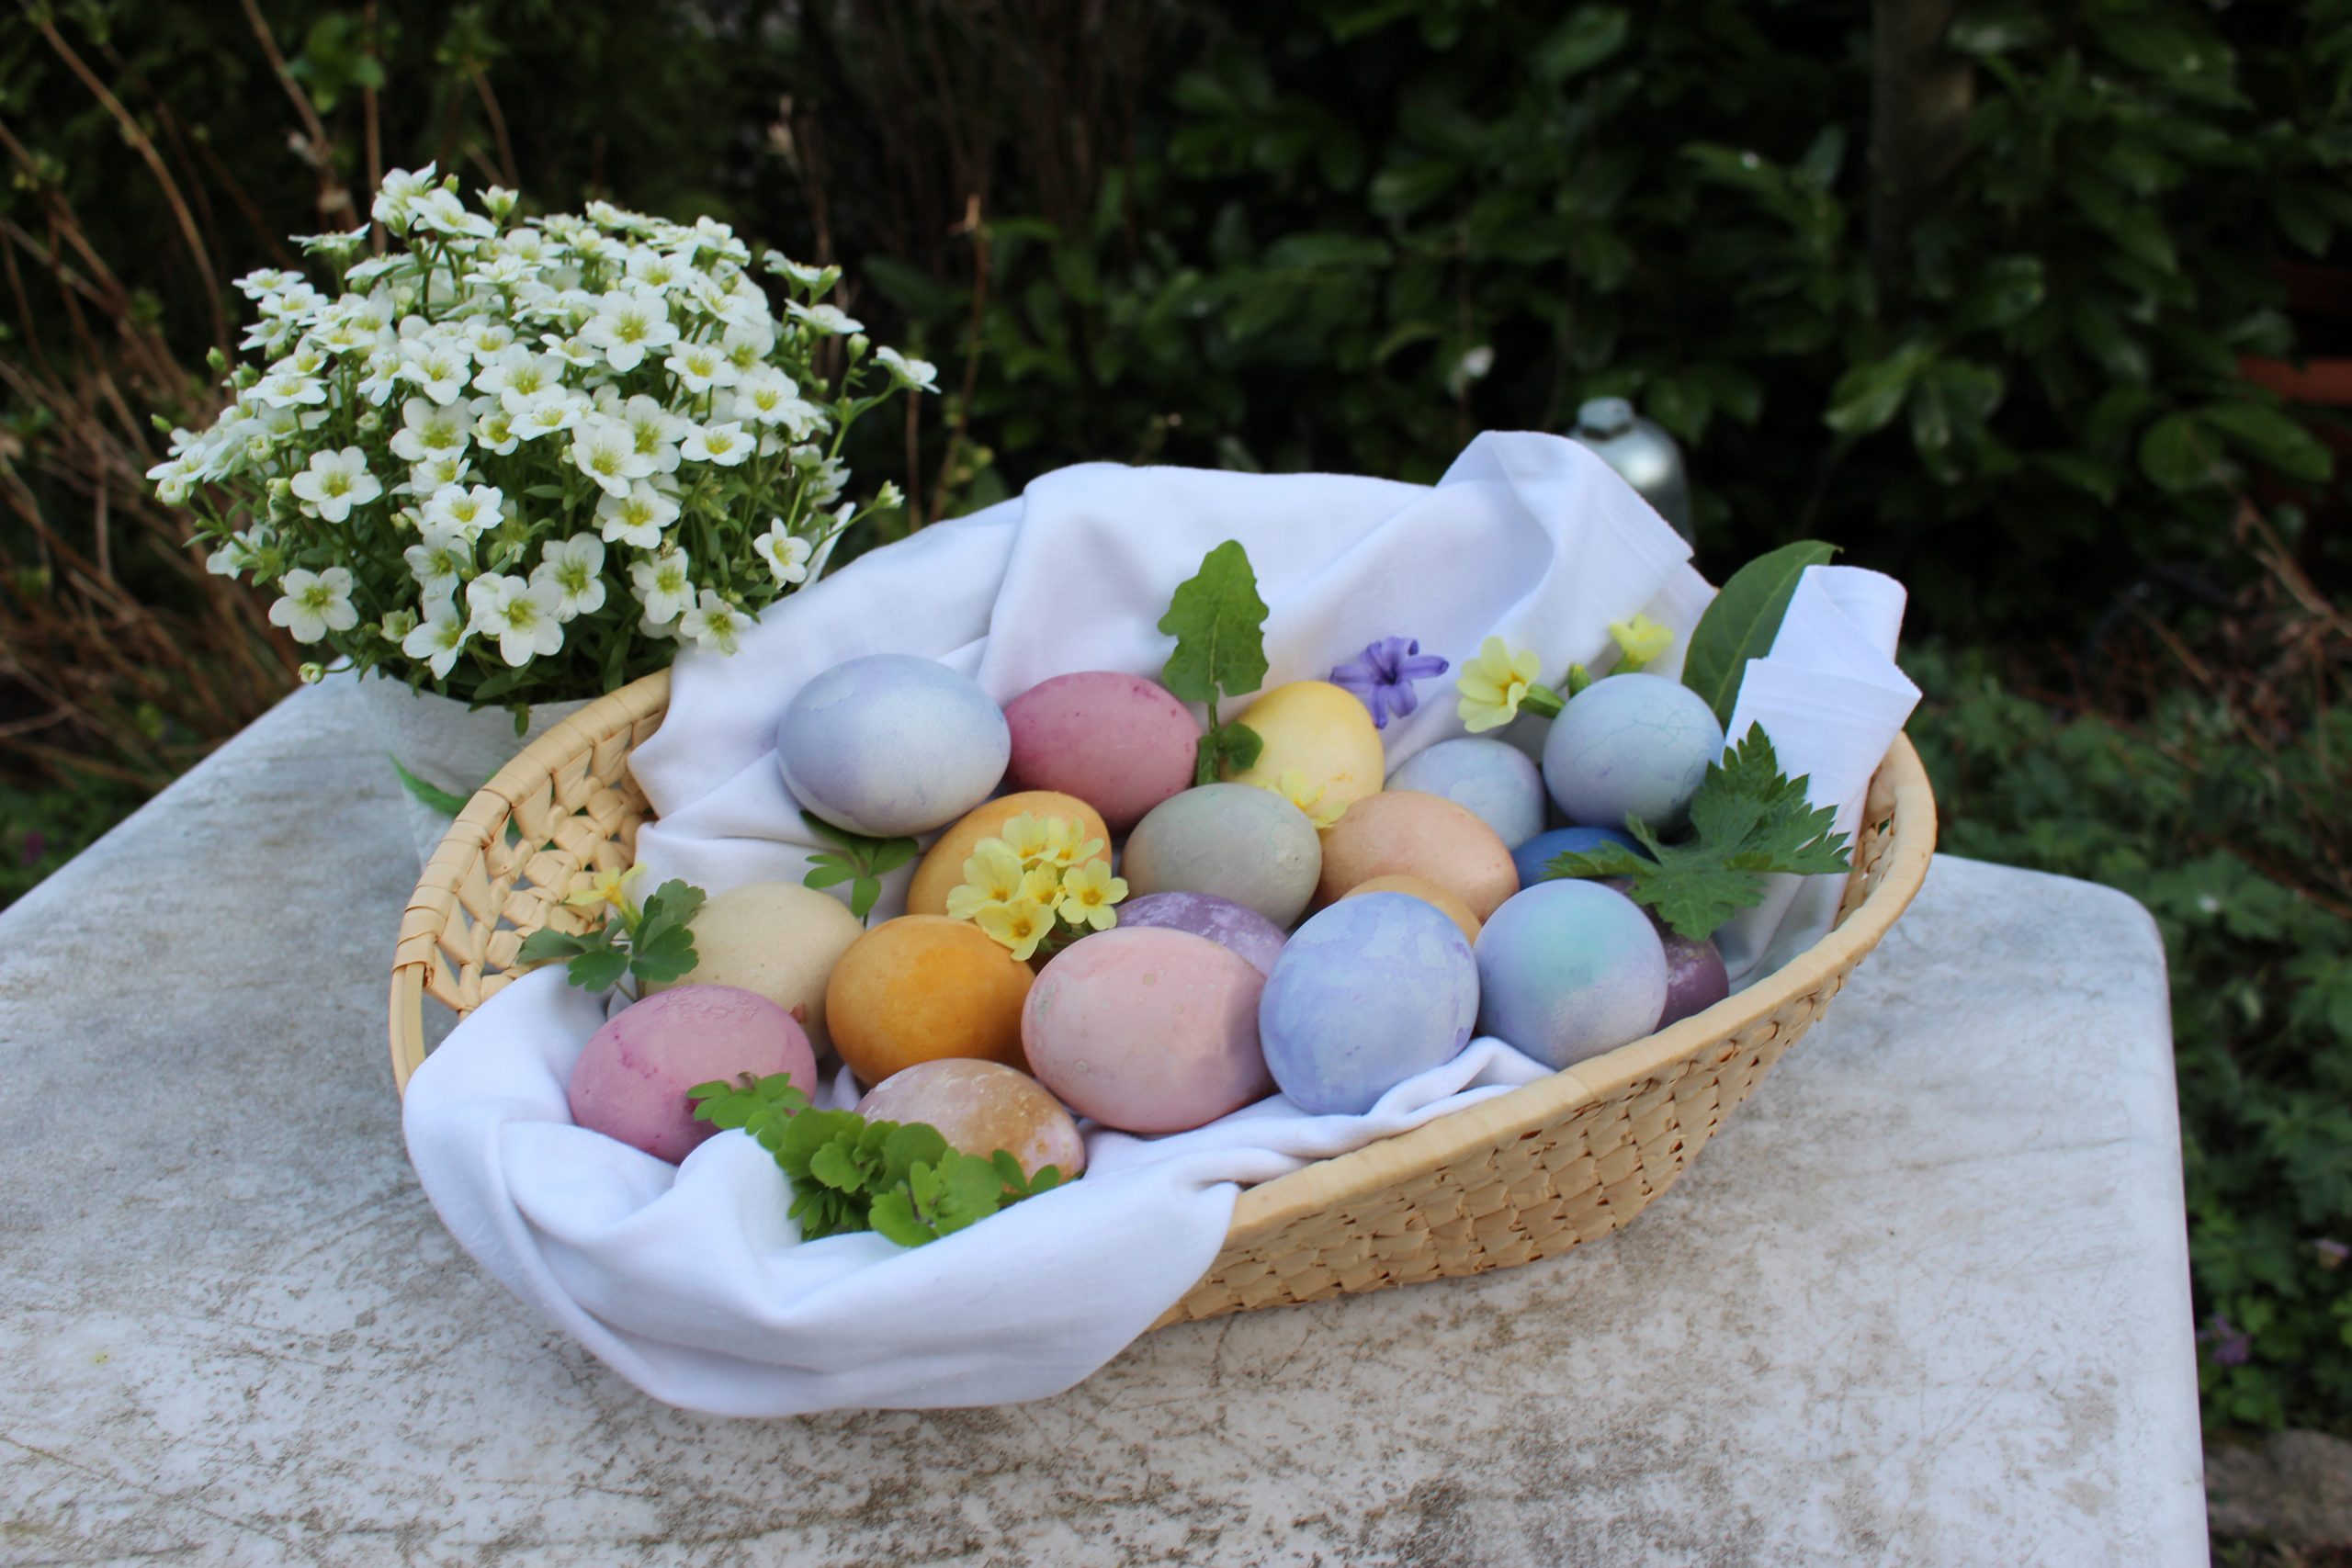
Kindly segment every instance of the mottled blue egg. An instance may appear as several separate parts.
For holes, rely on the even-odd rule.
[[[790,702],[778,726],[775,747],[785,784],[800,806],[827,822],[862,835],[889,837],[919,834],[954,822],[991,795],[1003,776],[1010,756],[1010,732],[1002,713],[974,682],[931,659],[884,653],[848,660],[810,680]]]
[[[1588,852],[1603,843],[1617,843],[1643,856],[1647,854],[1631,835],[1616,829],[1591,827],[1570,827],[1546,830],[1513,849],[1512,854],[1522,889],[1548,878],[1545,867],[1552,859],[1566,852]]]
[[[1723,729],[1704,699],[1676,682],[1644,672],[1598,680],[1569,701],[1554,723],[1545,741],[1543,773],[1553,799],[1573,823],[1622,829],[1636,816],[1661,835],[1680,829],[1709,765],[1720,760],[1724,743]]]
[[[1660,939],[1645,913],[1626,896],[1583,880],[1551,880],[1523,890],[1501,906],[1483,929],[1476,949],[1481,999],[1478,1032],[1498,1036],[1527,1055],[1557,1069],[1596,1056],[1655,1032],[1668,998],[1668,963]]]
[[[1544,788],[1539,768],[1522,752],[1501,740],[1466,737],[1440,742],[1416,754],[1387,777],[1387,789],[1415,791],[1452,799],[1483,819],[1507,847],[1516,847],[1542,831],[1545,810]]]
[[[1452,919],[1431,904],[1401,893],[1375,893],[1345,899],[1315,915],[1292,935],[1273,967],[1260,1002],[1260,1037],[1268,1067],[1283,1093],[1303,1110],[1315,1114],[1363,1114],[1396,1083],[1450,1061],[1468,1044],[1478,1012],[1479,982],[1474,952]]]

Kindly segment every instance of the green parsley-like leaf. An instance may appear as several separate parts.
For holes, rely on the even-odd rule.
[[[388,752],[388,756],[401,784],[408,794],[428,807],[453,818],[461,813],[468,803],[466,797],[435,785],[415,775],[401,763],[397,757]]]
[[[870,914],[881,895],[880,876],[913,860],[920,850],[914,838],[876,839],[852,833],[803,811],[801,818],[814,835],[839,847],[837,852],[820,852],[809,856],[811,868],[804,876],[804,885],[820,890],[847,883],[851,885],[850,908],[861,921]]]
[[[936,1238],[936,1234],[917,1216],[913,1199],[908,1191],[901,1190],[882,1194],[874,1201],[869,1212],[870,1228],[897,1245],[910,1247],[922,1246]]]
[[[626,949],[608,945],[589,948],[571,959],[567,969],[570,983],[591,991],[607,990],[617,985],[628,969],[630,956]]]
[[[1753,728],[1719,762],[1711,766],[1689,812],[1692,836],[1683,843],[1665,843],[1640,819],[1630,819],[1626,827],[1651,854],[1647,860],[1615,843],[1555,856],[1544,868],[1552,877],[1625,877],[1631,895],[1681,936],[1703,941],[1738,913],[1761,902],[1770,874],[1843,873],[1850,865],[1846,835],[1832,830],[1835,810],[1809,806],[1804,780],[1781,774],[1773,748],[1760,728]]]
[[[581,937],[543,927],[526,936],[517,952],[517,961],[526,964],[539,964],[558,959],[570,958],[582,952],[588,944]]]

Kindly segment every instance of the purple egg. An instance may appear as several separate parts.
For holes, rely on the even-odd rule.
[[[1287,1098],[1312,1114],[1363,1114],[1399,1082],[1452,1060],[1468,1043],[1478,1014],[1479,979],[1473,950],[1451,918],[1432,905],[1406,894],[1383,892],[1343,899],[1313,917],[1291,937],[1266,984],[1259,1008],[1260,1038],[1267,1066]]]
[[[1645,911],[1625,896],[1588,881],[1554,879],[1523,890],[1501,905],[1483,928],[1476,950],[1481,997],[1479,1032],[1499,1036],[1523,1053],[1557,1069],[1599,1055],[1654,1032],[1668,999],[1668,966],[1663,944]]]
[[[1658,931],[1667,960],[1668,976],[1667,1001],[1657,1025],[1660,1029],[1704,1010],[1729,995],[1727,973],[1720,953],[1712,939],[1690,940],[1661,926]]]
[[[1171,929],[1204,937],[1234,953],[1269,976],[1287,940],[1281,928],[1255,910],[1233,901],[1209,895],[1180,891],[1148,894],[1131,898],[1116,906],[1117,929]]]

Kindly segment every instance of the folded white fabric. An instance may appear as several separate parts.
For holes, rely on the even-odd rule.
[[[862,1234],[799,1244],[783,1177],[767,1155],[740,1133],[714,1136],[676,1168],[570,1123],[565,1091],[573,1059],[603,1017],[601,1005],[548,971],[512,985],[459,1026],[411,1080],[404,1118],[413,1163],[452,1234],[490,1271],[648,1393],[691,1409],[745,1416],[1001,1403],[1046,1396],[1075,1383],[1118,1351],[1193,1285],[1218,1251],[1239,1185],[1269,1179],[1540,1077],[1544,1069],[1499,1041],[1479,1040],[1456,1061],[1398,1087],[1365,1117],[1311,1117],[1277,1096],[1194,1132],[1149,1141],[1090,1128],[1088,1178],[917,1250]],[[1459,663],[1490,633],[1539,651],[1547,678],[1608,652],[1607,624],[1644,611],[1686,637],[1711,595],[1679,536],[1584,447],[1540,434],[1480,436],[1433,488],[1336,476],[1271,477],[1090,465],[1046,475],[1018,499],[876,552],[769,610],[733,658],[681,657],[664,724],[634,755],[634,771],[660,816],[639,834],[639,853],[655,879],[679,875],[712,892],[759,880],[800,880],[815,850],[775,762],[772,731],[799,685],[844,659],[888,650],[940,658],[1002,703],[1051,674],[1094,668],[1156,675],[1170,644],[1155,627],[1173,589],[1224,539],[1246,546],[1267,603],[1268,684],[1322,676],[1379,637],[1403,635]],[[1385,734],[1391,765],[1461,730],[1448,683]],[[1792,701],[1758,716],[1789,759],[1806,757],[1801,735],[1838,703]],[[1783,630],[1797,695],[1828,656]],[[904,871],[888,885],[877,919],[903,908]],[[1894,628],[1842,611],[1868,637]]]

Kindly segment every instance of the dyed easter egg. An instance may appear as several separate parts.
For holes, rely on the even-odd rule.
[[[1272,792],[1238,782],[1188,789],[1156,807],[1138,823],[1125,846],[1119,868],[1133,895],[1170,892],[1202,893],[1242,904],[1280,927],[1291,925],[1306,907],[1323,866],[1323,852],[1315,828],[1293,804]]]
[[[1571,1066],[1653,1032],[1667,1001],[1668,972],[1664,949],[1646,914],[1627,897],[1587,881],[1555,879],[1539,884],[1513,897],[1487,919],[1476,948],[1481,991],[1479,1032],[1498,1035],[1525,1054],[1557,1069]]]
[[[1451,1060],[1468,1043],[1478,1015],[1479,978],[1473,949],[1449,917],[1427,901],[1396,892],[1345,899],[1310,918],[1291,938],[1267,983],[1259,1009],[1260,1034],[1268,1067],[1285,1096],[1312,1114],[1363,1114],[1396,1083]]]
[[[1511,850],[1522,888],[1547,879],[1546,866],[1550,861],[1565,852],[1589,852],[1602,843],[1617,843],[1638,854],[1647,856],[1636,840],[1622,829],[1595,827],[1568,827],[1545,830]]]
[[[1468,738],[1442,741],[1415,755],[1388,776],[1387,788],[1394,791],[1415,791],[1451,799],[1471,810],[1491,828],[1507,847],[1515,847],[1541,833],[1547,805],[1542,773],[1534,762],[1518,749],[1496,739]]]
[[[824,1007],[827,984],[837,960],[865,929],[839,899],[798,884],[770,882],[746,885],[709,897],[690,920],[697,963],[682,982],[647,982],[641,988],[648,997],[683,985],[734,987],[763,997],[786,1010],[801,1026],[819,1053],[830,1047]]]
[[[842,953],[827,988],[826,1012],[834,1048],[863,1082],[875,1085],[917,1063],[950,1057],[984,1059],[1021,1066],[1021,1010],[1034,976],[1028,966],[971,923],[937,916],[909,916],[885,921],[868,930]]]
[[[1064,1178],[1079,1176],[1086,1167],[1086,1147],[1071,1115],[1051,1094],[1026,1074],[989,1060],[942,1059],[916,1064],[891,1076],[865,1094],[854,1109],[868,1119],[933,1125],[954,1149],[988,1158],[1000,1150],[1012,1154],[1025,1174],[1033,1176],[1044,1166],[1056,1165]]]
[[[1195,1128],[1263,1097],[1272,1087],[1259,1043],[1258,1004],[1267,979],[1238,955],[1203,937],[1174,930],[1119,928],[1085,938],[1057,954],[1038,976],[1023,1014],[1022,1033],[1031,1071],[1070,1108],[1108,1126],[1147,1135]]]
[[[1406,874],[1396,874],[1374,877],[1352,887],[1341,896],[1342,900],[1374,893],[1396,893],[1418,897],[1440,909],[1461,931],[1465,940],[1475,943],[1482,924],[1460,897],[1448,889],[1426,878]]]
[[[1255,910],[1226,898],[1191,892],[1163,892],[1128,898],[1116,908],[1117,929],[1170,929],[1202,936],[1237,953],[1263,974],[1270,974],[1286,939],[1283,929]]]
[[[1545,739],[1543,773],[1553,799],[1572,822],[1622,829],[1635,816],[1661,835],[1679,829],[1710,765],[1721,759],[1724,735],[1706,700],[1673,680],[1645,673],[1631,673],[1599,680],[1566,703]]]
[[[1422,877],[1454,893],[1482,922],[1520,886],[1510,852],[1489,826],[1466,807],[1442,797],[1411,791],[1386,791],[1356,803],[1339,822],[1324,831],[1317,903],[1329,903],[1362,883],[1377,876],[1403,874]]]
[[[1293,770],[1302,774],[1309,789],[1322,788],[1321,807],[1345,807],[1383,789],[1386,763],[1380,735],[1364,703],[1344,689],[1325,681],[1290,682],[1261,694],[1238,718],[1261,738],[1263,747],[1253,765],[1230,776],[1245,784],[1275,786]]]
[[[1004,716],[1012,735],[1008,780],[1018,788],[1060,792],[1090,803],[1115,832],[1125,832],[1155,806],[1193,784],[1202,726],[1190,711],[1165,688],[1148,680],[1116,672],[1087,671],[1057,676],[1035,685],[1005,705]]]
[[[985,802],[947,829],[922,857],[909,886],[906,908],[908,914],[945,915],[949,892],[964,882],[964,865],[981,840],[1001,835],[1008,822],[1023,814],[1078,822],[1085,837],[1100,840],[1102,848],[1090,859],[1110,861],[1110,834],[1102,818],[1086,802],[1068,795],[1038,790],[1007,795]]]
[[[793,1084],[813,1093],[817,1083],[814,1054],[805,1032],[785,1010],[764,997],[728,986],[695,983],[644,998],[614,1015],[591,1037],[576,1063],[568,1087],[573,1122],[675,1165],[718,1128],[695,1120],[686,1091],[702,1083],[734,1079],[739,1073],[789,1074]]]
[[[1704,1010],[1730,994],[1725,964],[1714,942],[1709,939],[1692,940],[1659,926],[1658,932],[1668,964],[1668,995],[1657,1026],[1661,1028]]]
[[[953,821],[987,798],[1000,784],[1010,754],[1010,735],[1003,715],[975,683],[935,660],[909,655],[881,654],[850,660],[813,678],[793,697],[777,727],[776,750],[785,784],[799,805],[829,823],[862,835],[887,837],[919,834]]]

